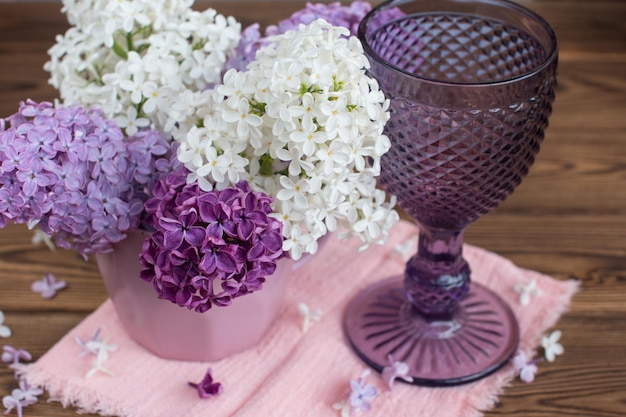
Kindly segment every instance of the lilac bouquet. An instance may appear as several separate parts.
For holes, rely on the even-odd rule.
[[[192,10],[193,0],[119,2],[96,0],[62,0],[71,28],[57,38],[44,69],[50,72],[50,83],[60,92],[59,104],[25,101],[16,113],[0,121],[0,228],[11,222],[38,226],[60,246],[87,254],[108,252],[129,233],[140,228],[151,233],[142,250],[143,279],[152,283],[158,296],[199,312],[229,304],[234,298],[260,289],[282,255],[297,258],[317,250],[317,240],[327,233],[345,230],[340,236],[359,236],[365,245],[383,241],[398,216],[384,192],[376,187],[380,156],[390,147],[382,128],[388,117],[388,103],[377,84],[364,74],[367,63],[355,34],[358,24],[372,6],[366,2],[313,4],[260,33],[257,23],[241,31],[240,23],[211,9],[200,12]],[[276,60],[282,80],[271,69]]]
[[[58,90],[65,105],[97,106],[105,117],[115,122],[126,136],[135,136],[147,130],[159,131],[169,143],[178,145],[175,156],[190,172],[187,183],[198,182],[202,190],[222,189],[246,179],[252,189],[272,196],[274,216],[283,222],[283,247],[295,260],[305,253],[316,253],[318,240],[325,234],[337,232],[340,237],[360,237],[364,247],[385,240],[391,226],[399,217],[393,209],[395,202],[376,186],[380,156],[388,150],[389,142],[382,129],[388,117],[388,103],[375,81],[368,78],[364,70],[368,65],[355,34],[359,23],[372,6],[367,2],[311,4],[267,29],[262,37],[257,23],[242,30],[240,23],[209,8],[201,12],[192,9],[193,0],[119,2],[95,0],[62,0],[70,26],[49,51],[50,59],[44,67],[50,72],[50,83]],[[280,75],[297,81],[280,83]],[[280,72],[269,71],[276,60]],[[264,93],[271,84],[271,94]]]
[[[77,250],[85,256],[90,253],[105,252],[111,250],[111,245],[125,238],[127,232],[136,229],[140,223],[147,191],[161,172],[168,172],[175,160],[169,160],[172,152],[168,143],[157,131],[147,130],[127,138],[118,126],[95,109],[86,110],[79,106],[56,107],[46,102],[39,103],[29,100],[20,104],[18,112],[0,121],[0,227],[4,227],[7,222],[24,223],[31,227],[38,225],[46,234],[55,236],[57,245]]]
[[[153,197],[146,202],[146,211],[150,214],[149,221],[155,231],[144,243],[140,259],[143,266],[141,277],[144,281],[151,282],[159,297],[198,312],[205,312],[213,306],[229,306],[232,299],[261,289],[266,277],[276,270],[276,261],[283,256],[282,222],[271,217],[271,197],[259,192],[253,192],[245,181],[219,191],[204,192],[195,184],[186,184],[187,171],[179,169],[158,182],[153,189]]]
[[[188,107],[194,109],[190,116],[179,120],[178,126],[185,126],[174,136],[179,145],[177,157],[191,173],[187,182],[197,182],[203,190],[219,189],[246,179],[254,190],[262,191],[275,198],[272,207],[283,223],[284,248],[295,260],[307,253],[316,253],[319,239],[330,232],[341,238],[358,237],[362,242],[362,249],[385,240],[398,215],[393,208],[395,200],[377,187],[376,177],[380,174],[380,159],[392,146],[383,130],[389,117],[388,102],[375,80],[367,76],[365,71],[369,63],[357,38],[349,36],[349,30],[320,19],[281,35],[271,37],[271,44],[260,49],[245,71],[230,69],[224,75],[223,82],[211,90],[199,93]]]

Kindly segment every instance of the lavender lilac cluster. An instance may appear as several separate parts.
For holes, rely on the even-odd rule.
[[[304,9],[297,11],[288,18],[281,21],[276,25],[268,26],[265,32],[265,36],[261,36],[259,23],[251,24],[242,32],[240,41],[232,58],[227,62],[226,69],[234,68],[238,70],[245,70],[248,64],[254,60],[258,49],[270,43],[268,37],[285,33],[290,30],[296,30],[302,24],[307,25],[318,19],[323,19],[332,25],[348,28],[352,36],[356,36],[359,24],[362,19],[372,8],[370,2],[360,1],[355,1],[348,5],[343,5],[339,2],[327,3],[307,3]]]
[[[179,169],[157,182],[152,191],[153,196],[145,204],[154,232],[144,243],[140,257],[142,265],[141,278],[147,282],[151,282],[159,297],[198,312],[205,312],[213,306],[228,306],[235,298],[261,289],[265,279],[275,271],[277,259],[283,256],[282,222],[269,216],[272,212],[270,205],[272,198],[263,193],[253,192],[246,181],[241,181],[234,187],[208,192],[201,191],[196,183],[186,184],[186,171]]]
[[[54,237],[60,247],[75,249],[84,255],[109,251],[112,244],[120,241],[126,237],[125,233],[138,227],[143,210],[143,202],[146,198],[145,191],[154,182],[160,171],[169,171],[171,164],[165,139],[155,132],[144,132],[128,139],[114,122],[105,118],[99,111],[78,106],[54,107],[51,103],[28,100],[21,103],[18,112],[0,121],[0,227],[4,227],[8,222],[25,223],[32,227],[38,225],[47,234]],[[160,156],[166,157],[166,162],[159,162]]]

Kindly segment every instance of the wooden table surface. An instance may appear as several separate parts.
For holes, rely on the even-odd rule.
[[[551,364],[542,364],[536,381],[530,385],[517,381],[506,389],[495,409],[486,414],[490,416],[560,416],[601,417],[626,416],[626,2],[621,0],[529,0],[522,3],[544,16],[553,25],[560,42],[560,75],[554,111],[543,147],[530,174],[509,200],[469,228],[467,241],[503,255],[523,267],[533,269],[560,279],[574,278],[582,281],[581,292],[575,296],[571,309],[556,326],[563,331],[564,355]],[[30,351],[36,360],[60,338],[108,297],[93,260],[86,262],[74,253],[59,250],[52,252],[31,243],[32,233],[20,226],[9,226],[0,231],[0,306],[14,335],[0,342]],[[68,26],[57,2],[33,3],[2,3],[0,7],[0,117],[12,114],[22,99],[51,100],[57,97],[42,68],[55,35],[65,31]],[[234,15],[245,25],[257,21],[264,25],[275,22],[303,6],[304,2],[239,1],[210,1],[220,13]],[[66,281],[70,287],[51,300],[44,300],[30,291],[30,284],[49,272]],[[26,409],[25,416],[58,417],[75,415],[75,410],[62,408],[59,404],[41,401]],[[11,371],[3,365],[0,369],[0,396],[8,395],[16,385]],[[197,2],[198,8],[205,8],[208,2]]]

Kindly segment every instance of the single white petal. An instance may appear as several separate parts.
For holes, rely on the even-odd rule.
[[[5,338],[11,337],[12,333],[10,328],[8,326],[4,325],[0,325],[0,337]]]

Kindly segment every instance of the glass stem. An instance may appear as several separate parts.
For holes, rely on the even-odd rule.
[[[451,320],[456,311],[458,304],[468,293],[470,281],[470,270],[469,266],[462,256],[464,229],[437,229],[426,226],[420,225],[420,229],[417,253],[406,264],[404,284],[408,298],[421,315],[430,320]]]

